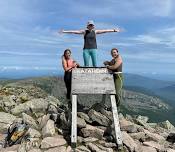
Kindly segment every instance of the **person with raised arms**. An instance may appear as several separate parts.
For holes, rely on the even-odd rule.
[[[111,29],[97,30],[95,29],[95,25],[93,20],[91,20],[87,22],[87,29],[85,30],[61,30],[60,33],[76,34],[80,34],[84,35],[84,43],[83,52],[84,66],[89,67],[89,61],[91,57],[93,67],[97,67],[97,46],[96,35],[99,34],[107,33],[112,32],[121,32],[121,29],[117,28]]]

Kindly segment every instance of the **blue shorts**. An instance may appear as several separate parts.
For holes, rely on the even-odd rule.
[[[89,65],[90,56],[91,58],[93,67],[97,67],[97,49],[83,49],[83,56],[84,62],[84,66],[88,67]]]

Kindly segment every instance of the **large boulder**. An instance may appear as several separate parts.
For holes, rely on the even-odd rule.
[[[82,128],[81,131],[83,135],[83,137],[94,137],[100,139],[102,139],[104,132],[103,130],[93,126],[87,124],[86,127],[87,128]]]
[[[41,99],[33,99],[29,101],[22,104],[20,104],[11,110],[12,114],[17,115],[22,113],[23,112],[27,113],[28,112],[41,112],[41,111],[45,112],[48,106],[48,101],[44,100],[46,99],[39,98]]]
[[[137,149],[137,145],[133,139],[132,139],[130,135],[125,132],[122,132],[123,142],[123,143],[129,150],[129,151],[133,152]]]
[[[0,131],[3,131],[1,132],[6,131],[7,131],[7,130],[11,123],[12,124],[13,123],[16,118],[17,117],[8,113],[2,112],[0,112]]]
[[[92,120],[90,120],[89,116],[86,114],[82,112],[77,112],[77,114],[80,118],[84,119],[87,123],[92,123]]]
[[[162,127],[170,131],[175,131],[175,127],[167,120],[166,121],[158,123],[158,126]]]
[[[52,136],[55,134],[55,128],[54,121],[52,120],[48,120],[46,124],[42,129],[42,133],[43,137],[47,137]]]
[[[148,130],[144,130],[145,136],[150,140],[157,141],[155,142],[161,143],[165,142],[165,138],[162,136],[158,134],[149,132]]]
[[[157,143],[158,142],[152,141],[145,141],[147,142],[143,142],[144,147],[145,146],[149,146],[154,148],[158,151],[165,151],[164,146]]]
[[[94,121],[98,123],[103,126],[109,126],[111,122],[110,121],[107,117],[99,112],[96,111],[92,109],[88,112],[89,117]]]
[[[79,117],[77,117],[77,127],[80,128],[85,128],[86,127],[86,123],[85,120]]]
[[[22,113],[22,118],[24,122],[32,127],[37,129],[38,127],[37,123],[31,116],[26,114],[27,113]]]
[[[65,145],[67,143],[65,139],[61,136],[55,136],[53,137],[48,137],[44,138],[41,142],[41,147],[42,149],[46,149],[55,147],[59,147]]]

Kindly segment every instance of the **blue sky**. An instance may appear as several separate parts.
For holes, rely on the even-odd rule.
[[[82,50],[83,44],[83,38],[81,35],[59,34],[56,32],[61,29],[69,30],[84,29],[88,20],[94,20],[96,29],[107,29],[119,27],[124,28],[126,32],[118,33],[110,33],[99,35],[97,36],[98,46],[98,65],[102,66],[103,60],[111,60],[110,49],[114,47],[118,47],[121,55],[122,55],[124,64],[123,71],[125,72],[143,74],[175,74],[175,5],[175,1],[171,0],[133,0],[135,1],[125,0],[121,1],[117,0],[98,0],[94,1],[90,0],[71,0],[67,1],[63,0],[0,0],[0,74],[10,71],[16,72],[37,71],[42,73],[45,71],[50,75],[56,72],[63,72],[61,64],[61,55],[66,48],[71,48],[73,57],[83,66]]]

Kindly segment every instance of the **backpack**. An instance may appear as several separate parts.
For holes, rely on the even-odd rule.
[[[23,138],[24,137],[25,137],[27,130],[28,132],[29,127],[26,123],[22,122],[20,123],[14,122],[16,123],[13,123],[9,126],[7,134],[7,138],[6,136],[5,141],[4,148],[8,146],[12,146],[12,145],[20,143]]]

